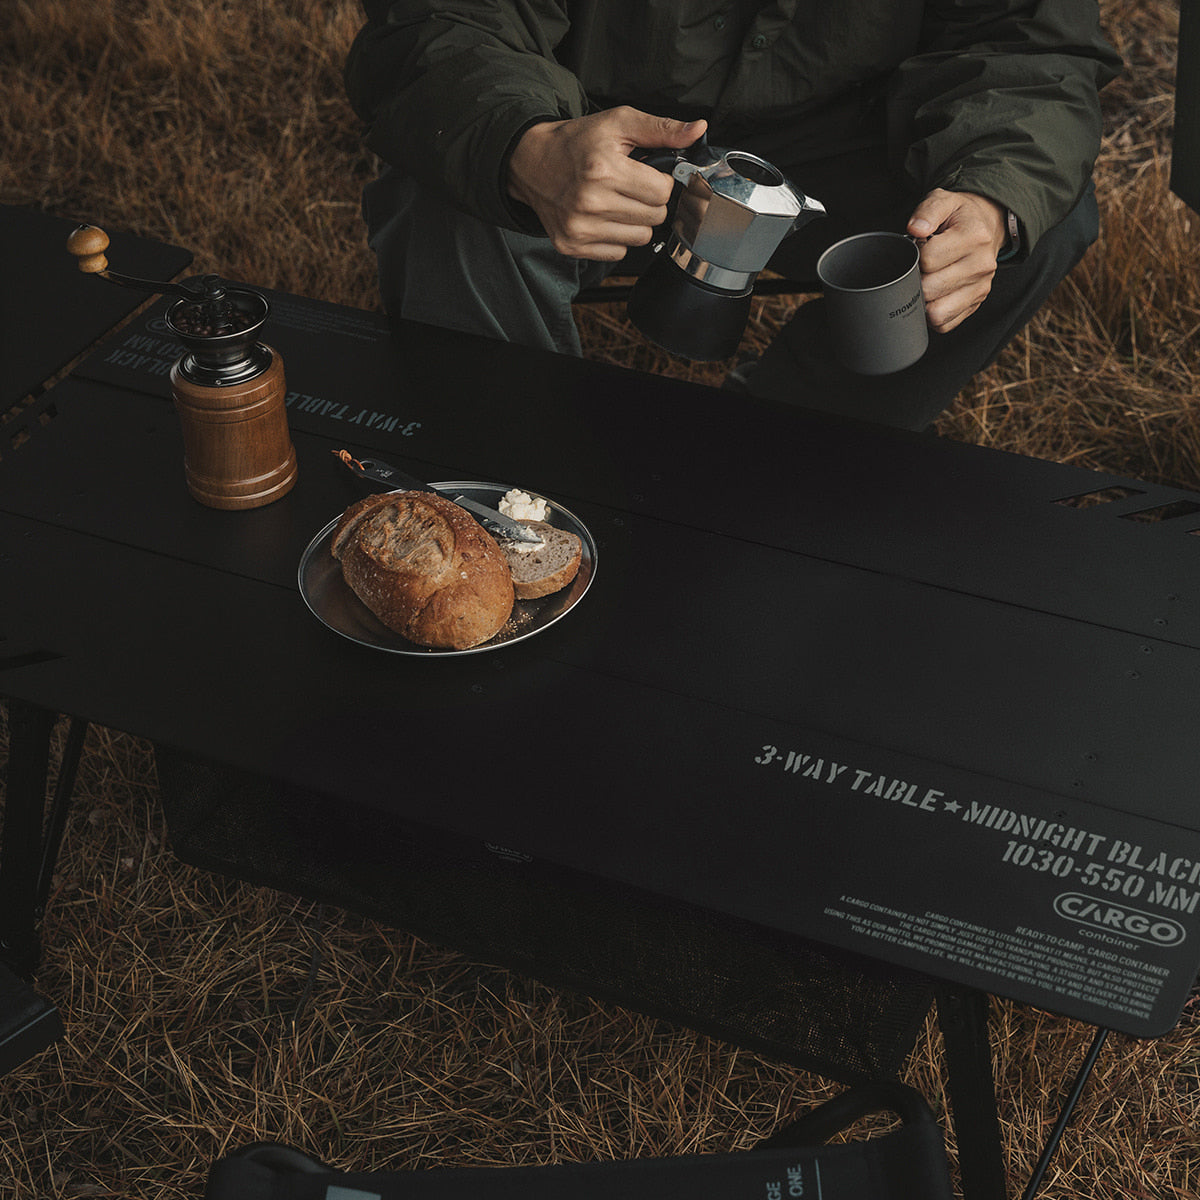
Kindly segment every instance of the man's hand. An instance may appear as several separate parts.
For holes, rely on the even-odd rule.
[[[934,330],[944,333],[953,329],[976,310],[988,295],[996,268],[996,260],[1006,240],[1005,213],[1000,205],[978,194],[935,189],[924,198],[908,220],[907,233],[921,240],[920,264],[927,319]]]
[[[703,119],[688,123],[655,116],[624,106],[576,119],[536,123],[520,138],[509,161],[508,193],[534,210],[556,249],[564,255],[606,262],[620,261],[630,247],[648,244],[655,227],[665,221],[673,184],[672,176],[628,157],[637,148],[684,148],[697,140],[707,128]]]

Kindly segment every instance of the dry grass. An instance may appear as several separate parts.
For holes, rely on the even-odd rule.
[[[0,1104],[0,1198],[111,1196],[163,1200],[200,1195],[207,1165],[227,1147],[262,1138],[288,1140],[345,1167],[527,1162],[740,1148],[830,1092],[829,1084],[721,1043],[481,965],[376,924],[191,870],[170,855],[157,799],[152,747],[121,734],[92,730],[48,917],[40,987],[61,1006],[67,1039],[5,1079]],[[0,0],[8,43],[0,48],[0,202],[37,204],[51,212],[159,237],[194,249],[198,267],[358,307],[375,307],[374,279],[358,216],[358,191],[374,169],[341,92],[340,64],[359,17],[351,0]],[[948,436],[1194,488],[1200,486],[1196,392],[1200,222],[1166,190],[1177,7],[1167,2],[1107,0],[1104,23],[1132,68],[1105,96],[1108,130],[1099,172],[1104,238],[1024,335],[957,402],[940,426]],[[1045,1186],[1045,1197],[1180,1198],[1200,1195],[1200,1156],[1195,1125],[1200,1073],[1194,1024],[1152,1044],[1113,1038]],[[1089,1032],[1079,1024],[1006,1004],[995,1005],[997,1073],[1013,1180],[1025,1178],[1052,1123],[1061,1087],[1086,1049]],[[713,368],[665,361],[636,336],[615,307],[583,314],[589,355],[647,369],[711,380]],[[936,1033],[926,1029],[906,1074],[941,1109],[943,1095]],[[788,314],[783,300],[757,308],[751,338],[765,338]]]

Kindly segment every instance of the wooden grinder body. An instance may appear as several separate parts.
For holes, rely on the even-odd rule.
[[[286,419],[286,386],[282,359],[277,352],[264,345],[272,360],[265,370],[246,381],[219,386],[199,384],[186,375],[183,358],[175,363],[170,374],[172,393],[183,433],[186,483],[193,497],[207,506],[222,509],[248,509],[268,504],[287,494],[296,483],[297,462]]]

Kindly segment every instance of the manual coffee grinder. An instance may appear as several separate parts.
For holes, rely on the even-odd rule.
[[[172,396],[182,427],[186,484],[194,499],[217,509],[250,509],[268,504],[289,493],[297,479],[297,462],[286,419],[284,362],[277,351],[256,339],[270,312],[266,298],[251,288],[231,285],[216,275],[202,275],[174,283],[138,279],[109,270],[105,253],[110,241],[102,229],[81,224],[68,238],[67,248],[78,260],[79,270],[137,290],[180,297],[167,311],[166,324],[185,349],[170,371]]]

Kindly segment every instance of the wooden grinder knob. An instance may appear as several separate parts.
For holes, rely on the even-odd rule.
[[[103,230],[95,226],[81,225],[70,234],[67,240],[67,250],[78,258],[78,269],[85,274],[102,273],[108,268],[108,262],[104,252],[109,244],[109,238]]]

